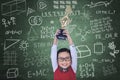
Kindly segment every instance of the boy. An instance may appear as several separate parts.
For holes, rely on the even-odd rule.
[[[53,43],[53,45],[51,49],[51,58],[52,64],[54,75],[54,80],[76,80],[76,76],[77,64],[77,55],[75,47],[71,38],[68,32],[68,31],[65,30],[64,32],[67,37],[68,43],[69,41],[69,46],[70,50],[66,48],[63,48],[57,51],[57,42],[58,40],[56,36],[59,32],[59,30],[57,30],[55,36]]]

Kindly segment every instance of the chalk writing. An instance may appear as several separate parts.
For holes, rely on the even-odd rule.
[[[81,64],[79,65],[80,77],[82,78],[95,77],[95,68],[93,63],[84,63],[86,64]]]
[[[103,75],[105,76],[110,75],[117,73],[117,71],[116,67],[112,64],[111,65],[107,65],[102,67],[103,71]]]
[[[11,25],[16,25],[16,18],[14,17],[10,17],[10,19],[8,21],[6,18],[2,18],[2,25],[6,26],[4,27],[9,27]]]
[[[38,77],[41,76],[39,77],[44,76],[45,78],[45,75],[46,77],[49,71],[49,69],[39,69],[41,70],[37,70],[33,72],[34,71],[28,71],[28,78],[37,77]]]

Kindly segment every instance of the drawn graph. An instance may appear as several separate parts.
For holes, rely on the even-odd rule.
[[[26,0],[11,0],[13,1],[6,2],[1,4],[1,9],[2,15],[8,16],[12,15],[17,14],[17,15],[26,11]]]
[[[17,56],[16,51],[5,51],[4,54],[4,65],[17,65],[16,60]]]

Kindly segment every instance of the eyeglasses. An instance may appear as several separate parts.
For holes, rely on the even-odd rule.
[[[71,58],[69,57],[64,57],[66,58],[59,57],[58,60],[59,62],[63,62],[65,60],[67,62],[71,60]]]

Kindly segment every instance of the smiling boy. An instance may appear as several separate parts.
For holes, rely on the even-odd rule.
[[[53,43],[53,45],[51,49],[51,58],[52,64],[54,75],[54,80],[76,80],[76,76],[77,64],[77,55],[75,47],[73,42],[67,30],[64,31],[65,35],[67,36],[67,38],[69,45],[69,49],[65,48],[62,48],[57,51],[57,46],[58,38],[57,40],[56,36],[59,32],[59,30],[57,30],[55,36]]]

